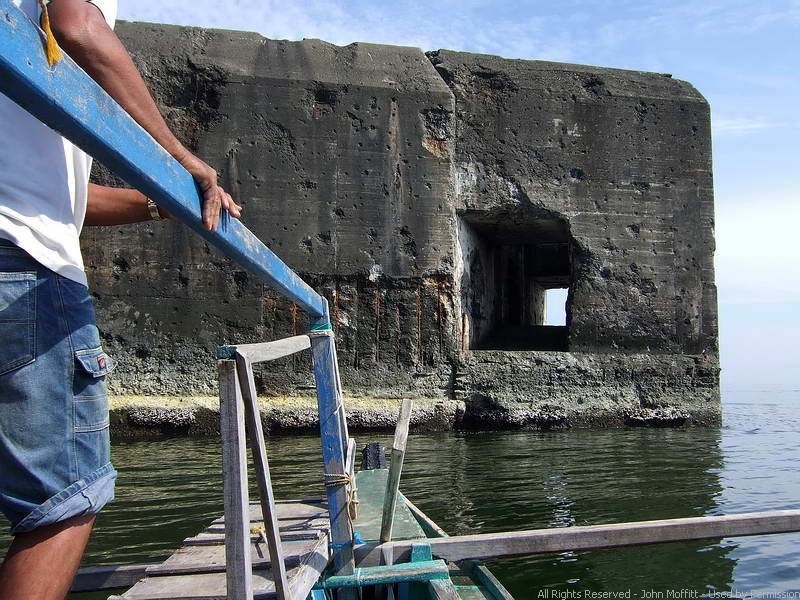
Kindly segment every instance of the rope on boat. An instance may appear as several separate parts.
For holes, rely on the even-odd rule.
[[[348,500],[347,511],[351,526],[357,515],[357,506],[359,502],[357,495],[357,487],[353,478],[348,473],[323,473],[326,487],[335,487],[343,485],[348,486]]]

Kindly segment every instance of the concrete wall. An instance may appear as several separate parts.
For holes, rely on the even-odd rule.
[[[293,42],[267,40],[255,34],[143,24],[119,24],[119,32],[172,125],[190,146],[219,170],[223,185],[244,205],[243,223],[330,299],[345,389],[351,394],[442,398],[463,402],[465,422],[518,426],[556,426],[634,423],[712,423],[719,417],[716,306],[713,272],[713,205],[708,104],[691,85],[660,75],[439,51],[425,55],[419,49],[362,44],[338,47],[316,40]],[[121,364],[111,384],[117,394],[213,394],[215,375],[213,352],[217,345],[272,339],[305,331],[307,318],[177,224],[151,223],[108,230],[88,229],[83,237],[87,268],[106,345]],[[313,393],[307,357],[276,362],[256,375],[262,394]],[[544,288],[570,286],[567,329],[537,328]],[[524,328],[502,328],[525,303]],[[509,256],[515,257],[521,293],[508,273]],[[550,338],[560,340],[567,352],[544,351]],[[522,349],[517,351],[481,350],[485,343]],[[114,180],[100,167],[96,180]],[[562,258],[545,260],[554,247]]]

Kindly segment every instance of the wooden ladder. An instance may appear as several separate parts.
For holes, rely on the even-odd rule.
[[[305,600],[293,596],[290,588],[282,549],[263,429],[253,373],[253,364],[279,359],[310,348],[312,352],[317,391],[330,523],[330,537],[336,572],[346,576],[353,572],[352,524],[349,514],[355,455],[355,440],[348,435],[333,334],[329,328],[272,342],[220,347],[218,353],[220,408],[220,431],[222,439],[227,596],[228,600],[251,600],[253,596],[252,565],[250,546],[251,534],[246,448],[248,433],[253,457],[266,538],[277,596],[278,600]],[[355,598],[353,590],[342,590],[340,597]]]

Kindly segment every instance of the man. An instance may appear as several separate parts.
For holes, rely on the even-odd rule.
[[[47,600],[64,598],[76,572],[98,511],[112,498],[116,473],[110,462],[107,402],[104,379],[112,364],[101,348],[77,237],[83,225],[113,225],[143,221],[164,216],[138,191],[107,188],[87,183],[92,159],[0,94],[0,340],[0,510],[10,519],[14,539],[0,571],[0,600]],[[50,25],[61,47],[143,127],[194,176],[203,194],[202,218],[205,228],[215,230],[221,208],[238,218],[241,209],[218,184],[216,172],[186,149],[171,133],[128,54],[113,31],[117,0],[51,0],[48,6]],[[12,0],[36,23],[42,17],[38,0]]]

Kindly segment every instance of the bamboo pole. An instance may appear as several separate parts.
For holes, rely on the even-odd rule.
[[[455,562],[471,559],[483,559],[642,545],[671,542],[793,532],[800,531],[800,510],[788,510],[718,516],[697,517],[602,525],[468,535],[429,539],[433,556]],[[379,564],[382,550],[386,547],[392,551],[396,560],[408,560],[411,550],[412,541],[398,541],[385,544],[363,544],[356,548],[359,565],[368,566]]]
[[[340,576],[330,576],[320,582],[319,586],[323,589],[351,588],[390,584],[404,582],[421,582],[435,580],[449,579],[449,572],[447,564],[441,560],[432,560],[430,561],[406,563],[390,566],[383,566],[367,568],[356,568],[353,574]]]

